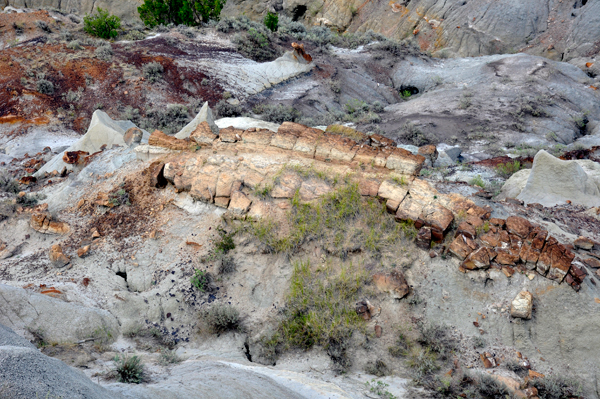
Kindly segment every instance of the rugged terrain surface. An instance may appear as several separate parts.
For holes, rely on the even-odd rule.
[[[3,26],[0,85],[0,168],[0,394],[9,397],[66,397],[65,389],[87,398],[121,397],[136,398],[248,397],[339,398],[386,397],[551,397],[545,381],[566,381],[561,397],[599,398],[600,386],[600,148],[600,93],[590,64],[560,62],[529,54],[507,54],[470,58],[442,59],[429,56],[416,47],[369,36],[359,44],[334,47],[309,37],[303,43],[313,62],[307,61],[292,35],[273,34],[269,39],[274,51],[265,62],[252,61],[229,36],[244,33],[253,25],[246,21],[237,28],[160,28],[160,33],[128,28],[130,37],[112,43],[85,37],[77,18],[49,10],[0,13]],[[115,355],[140,356],[146,367],[142,384],[123,384],[115,372]],[[240,314],[235,326],[216,328],[210,312],[230,304]],[[376,4],[367,3],[355,17]],[[35,23],[45,21],[49,31]]]

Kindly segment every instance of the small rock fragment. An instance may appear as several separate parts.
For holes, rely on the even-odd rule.
[[[521,291],[515,298],[512,302],[511,307],[511,316],[517,318],[527,319],[531,319],[532,314],[533,298],[532,294],[527,291]]]

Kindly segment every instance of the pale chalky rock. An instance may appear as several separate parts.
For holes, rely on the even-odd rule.
[[[521,291],[515,298],[512,302],[511,307],[511,316],[517,318],[527,319],[527,320],[531,319],[533,302],[533,297],[531,293],[527,291]]]

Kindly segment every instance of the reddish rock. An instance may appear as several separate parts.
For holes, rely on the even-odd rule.
[[[300,44],[293,42],[292,44],[292,48],[294,49],[292,54],[299,62],[303,64],[307,64],[312,62],[312,58],[304,49],[304,44]]]
[[[573,243],[574,247],[579,249],[590,250],[594,248],[594,246],[595,242],[587,237],[583,237],[579,236]]]
[[[485,269],[489,268],[490,264],[490,258],[488,250],[486,247],[480,247],[468,255],[464,262],[460,265],[465,269],[471,270],[480,269]]]
[[[363,300],[357,303],[355,308],[356,312],[362,319],[366,321],[371,319],[372,315],[372,310],[374,310],[373,306],[370,304],[368,300]]]
[[[365,196],[376,197],[378,194],[380,184],[377,180],[367,179],[361,179],[358,183],[358,187],[361,195]],[[395,208],[394,211],[395,213]]]
[[[466,222],[461,222],[458,227],[456,232],[456,236],[461,235],[461,234],[471,239],[475,239],[477,234],[475,229],[473,226]],[[490,245],[495,246],[494,244],[490,244]],[[482,236],[482,241],[484,241]]]
[[[461,260],[463,260],[473,251],[478,248],[478,244],[474,241],[462,235],[458,235],[451,244],[448,250],[458,258]]]
[[[483,227],[484,223],[482,219],[478,216],[474,215],[469,215],[465,220],[465,222],[469,224],[475,228],[479,228]]]
[[[383,274],[379,273],[373,275],[373,281],[375,285],[380,291],[389,293],[395,299],[400,299],[404,297],[408,294],[410,290],[405,278],[402,272],[394,269],[391,273],[387,274]]]
[[[431,244],[432,236],[431,228],[429,227],[421,227],[417,234],[416,241],[416,245],[421,248],[424,249],[429,249]]]
[[[371,146],[376,147],[396,147],[396,142],[395,144],[394,140],[390,139],[379,134],[374,134],[370,136],[369,137]]]
[[[250,128],[243,132],[242,141],[247,144],[264,145],[270,145],[272,137],[274,133],[268,129]]]
[[[584,269],[580,268],[579,267],[575,265],[571,265],[571,267],[569,270],[569,275],[573,276],[574,281],[578,284],[582,284],[584,280],[587,275],[587,274]]]
[[[495,233],[492,233],[491,231],[479,237],[481,241],[482,242],[490,246],[491,247],[498,247],[501,243],[499,234]]]
[[[213,133],[211,127],[207,121],[204,121],[196,126],[195,130],[190,134],[189,139],[199,144],[212,144],[214,140],[219,136]]]
[[[190,148],[191,144],[189,141],[178,139],[176,137],[170,136],[166,134],[159,130],[155,130],[151,135],[148,142],[149,145],[161,147],[170,149],[175,150],[186,150]]]
[[[150,178],[150,183],[151,187],[162,188],[167,186],[168,182],[164,176],[164,171],[165,163],[158,161],[153,163],[149,166],[148,171]]]
[[[437,149],[435,145],[426,145],[418,148],[418,154],[424,157],[430,161],[430,162],[432,166],[436,161],[438,157],[438,153]]]
[[[583,259],[583,262],[588,266],[592,268],[596,268],[596,269],[600,268],[600,260],[599,260],[595,258],[586,258],[588,259]]]
[[[515,234],[522,238],[527,238],[532,227],[530,222],[525,219],[521,217],[515,216],[511,216],[506,219],[506,228],[509,233]]]
[[[505,220],[503,219],[496,218],[492,218],[488,220],[491,225],[502,227],[505,225]]]
[[[62,158],[63,162],[67,163],[68,164],[74,164],[79,165],[84,163],[84,158],[89,155],[89,152],[81,151],[65,151],[65,152]]]
[[[376,338],[381,338],[382,334],[382,327],[379,325],[375,325],[374,330]]]
[[[437,230],[441,234],[446,231],[452,222],[454,218],[452,212],[443,206],[439,204],[435,203],[431,203],[423,207],[422,212],[421,218],[425,221],[426,224],[432,227],[432,229]]]
[[[496,262],[502,265],[515,266],[519,260],[519,255],[512,254],[508,250],[504,249],[496,249],[497,257],[496,255],[495,262]]]

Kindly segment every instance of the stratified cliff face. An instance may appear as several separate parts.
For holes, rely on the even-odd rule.
[[[118,16],[124,20],[139,20],[137,9],[143,2],[143,0],[127,0],[123,1],[117,0],[0,0],[0,8],[11,6],[16,8],[49,9],[53,8],[64,12],[77,14],[82,16],[99,8],[105,9],[110,13]]]
[[[269,10],[283,13],[309,25],[326,25],[343,32],[365,31],[370,29],[396,39],[414,37],[422,49],[441,56],[474,56],[523,51],[557,60],[566,60],[579,57],[588,57],[598,53],[600,49],[600,3],[586,0],[532,0],[528,1],[512,0],[394,0],[388,1],[364,0],[229,0],[224,10],[224,15],[244,15],[258,19]]]

